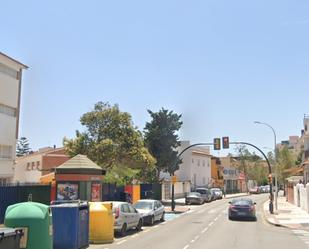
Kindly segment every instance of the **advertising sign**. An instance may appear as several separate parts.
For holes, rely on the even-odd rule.
[[[77,200],[78,198],[78,184],[72,183],[58,183],[57,186],[57,200]]]
[[[92,183],[91,197],[91,201],[101,201],[101,184],[99,183]]]

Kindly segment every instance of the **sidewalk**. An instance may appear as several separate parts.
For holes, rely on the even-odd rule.
[[[190,210],[190,206],[187,206],[185,203],[185,198],[177,198],[179,199],[175,199],[175,208],[174,212],[177,213],[181,213],[186,212]],[[162,200],[162,202],[165,207],[165,211],[166,213],[170,213],[172,212],[171,207],[171,201],[170,199],[168,200]],[[226,195],[223,199],[227,199],[236,198],[249,195],[246,193],[240,193],[236,194],[230,194]]]
[[[286,197],[278,197],[277,201],[278,207],[278,209],[276,213],[274,210],[274,214],[270,214],[269,211],[269,201],[266,201],[263,205],[264,216],[268,223],[273,224],[271,225],[286,227],[292,229],[300,229],[304,230],[309,231],[309,214],[305,211],[298,207],[286,201]]]

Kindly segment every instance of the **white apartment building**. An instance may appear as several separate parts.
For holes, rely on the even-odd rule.
[[[183,182],[190,181],[193,188],[211,185],[211,158],[210,151],[209,147],[203,146],[199,146],[197,147],[193,147],[187,150],[182,156],[182,164],[179,165],[179,170],[176,171],[175,174],[177,176],[178,180]],[[182,141],[181,146],[176,149],[180,152],[184,149],[191,145],[189,141]]]
[[[0,52],[0,185],[11,182],[13,177],[13,167],[15,159],[16,144],[18,137],[19,120],[20,112],[21,87],[22,77],[22,70],[28,68],[27,66]]]

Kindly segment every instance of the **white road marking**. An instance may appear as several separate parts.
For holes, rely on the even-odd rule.
[[[212,223],[209,223],[208,227],[209,225],[209,227],[213,225],[214,223],[215,222],[210,222]]]
[[[197,236],[195,236],[194,240],[200,239],[199,238],[198,234]]]
[[[139,236],[139,234],[135,234],[130,237],[134,238],[136,237]]]
[[[159,227],[159,225],[158,225],[157,225],[152,228],[154,229]]]
[[[146,233],[150,231],[151,230],[144,230],[143,233]]]
[[[208,227],[207,227],[201,231],[201,233],[205,233],[208,229]]]
[[[189,248],[189,245],[187,245],[182,249],[186,249]]]
[[[208,211],[208,214],[212,214],[216,212],[216,210],[215,209],[211,209],[212,210]]]
[[[213,220],[216,221],[218,220],[218,217],[217,217]]]
[[[125,240],[122,240],[116,244],[118,245],[122,244],[128,240],[123,239]]]

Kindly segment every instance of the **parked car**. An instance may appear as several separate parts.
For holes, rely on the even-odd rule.
[[[217,188],[213,188],[210,190],[214,193],[215,199],[222,199],[223,197],[223,193],[221,189]]]
[[[230,204],[228,210],[228,217],[231,221],[232,220],[236,218],[247,218],[255,220],[257,219],[256,216],[256,211],[255,207],[256,203],[254,202],[249,198],[242,198],[238,199],[235,199],[228,203]]]
[[[191,192],[185,197],[185,201],[186,205],[195,204],[200,204],[200,205],[204,203],[205,202],[203,197],[200,193],[196,192]]]
[[[137,201],[133,206],[138,212],[142,214],[144,225],[145,223],[148,224],[153,225],[155,221],[164,221],[165,211],[164,207],[160,201],[156,200],[142,199],[142,200]]]
[[[196,192],[200,193],[204,201],[205,202],[209,202],[213,200],[214,198],[210,190],[211,189],[205,188],[196,188],[195,191]]]
[[[250,188],[249,192],[251,193],[249,194],[258,194],[259,192],[259,187],[255,186],[257,187]]]
[[[112,202],[113,206],[113,212],[115,220],[114,223],[114,230],[116,233],[120,233],[121,236],[125,236],[127,231],[128,230],[134,228],[138,231],[140,231],[142,227],[143,223],[142,213],[141,215],[130,203],[124,202],[118,202],[114,201],[116,202]]]

